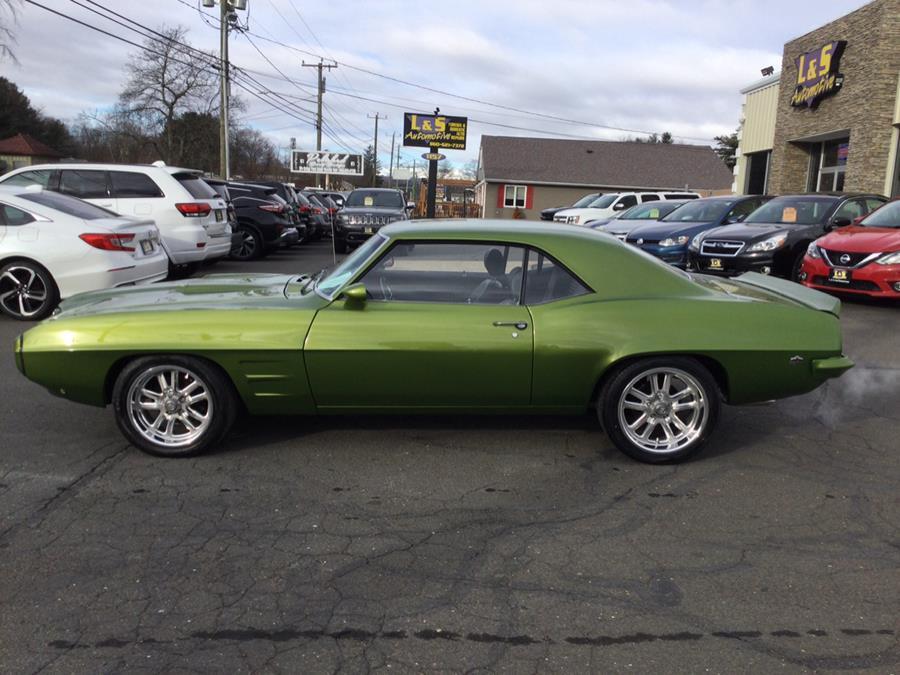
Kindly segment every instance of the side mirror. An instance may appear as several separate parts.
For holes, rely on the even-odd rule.
[[[622,202],[618,202],[620,203],[616,203],[613,207],[613,210],[617,211],[621,210],[625,208],[625,204]]]
[[[851,219],[844,217],[836,217],[830,221],[829,225],[829,229],[839,228],[847,226],[851,224]]]
[[[413,210],[416,208],[416,204],[414,202],[410,201],[406,203],[406,209],[409,210]]]
[[[363,283],[357,283],[349,286],[342,291],[341,296],[347,304],[364,304],[368,297],[367,289]]]
[[[746,217],[747,214],[742,214],[735,216],[731,216],[726,219],[726,224],[734,224],[742,222]]]
[[[864,215],[854,218],[851,224],[854,225],[858,225],[867,217]]]

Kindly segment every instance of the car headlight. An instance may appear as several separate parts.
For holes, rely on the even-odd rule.
[[[680,246],[685,244],[689,241],[690,237],[686,236],[680,236],[676,237],[672,237],[664,239],[659,242],[659,246],[664,247],[676,246]]]
[[[806,253],[807,256],[814,259],[818,259],[821,257],[817,246],[815,242],[811,242],[808,247]]]
[[[570,224],[578,224],[580,221],[580,216],[575,215],[577,216],[569,216],[567,222]]]
[[[787,234],[779,234],[756,243],[750,246],[747,250],[747,252],[771,251],[779,248],[783,246],[787,239]]]
[[[705,233],[700,233],[694,236],[689,245],[689,249],[693,251],[699,251],[701,247],[702,241],[704,237]]]
[[[900,251],[896,251],[898,252],[889,253],[876,260],[875,262],[882,265],[889,265],[900,264]]]

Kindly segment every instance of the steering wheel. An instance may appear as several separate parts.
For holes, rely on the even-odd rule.
[[[392,300],[393,296],[392,289],[386,281],[384,276],[379,276],[378,282],[381,293],[384,300]]]
[[[481,300],[484,295],[491,289],[504,289],[503,284],[498,280],[494,278],[488,278],[479,283],[467,300],[469,304],[476,303]]]

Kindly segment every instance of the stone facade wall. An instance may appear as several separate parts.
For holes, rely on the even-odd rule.
[[[892,121],[897,95],[896,81],[900,65],[900,0],[876,0],[849,14],[788,43],[784,48],[776,127],[769,183],[771,193],[778,194],[806,191],[809,165],[808,145],[791,141],[849,129],[850,143],[844,190],[880,193],[884,188],[892,137]],[[839,72],[844,75],[843,87],[838,93],[825,99],[814,109],[791,107],[790,102],[797,79],[796,57],[833,40],[847,40],[847,45],[841,58]]]

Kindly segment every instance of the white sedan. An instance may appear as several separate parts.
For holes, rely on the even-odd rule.
[[[21,320],[38,320],[50,314],[60,300],[81,292],[159,281],[168,275],[168,258],[160,243],[159,231],[153,221],[119,216],[110,211],[75,198],[31,187],[0,187],[0,312]]]

